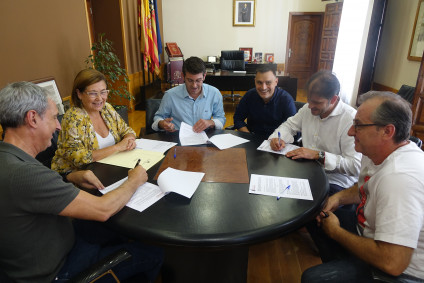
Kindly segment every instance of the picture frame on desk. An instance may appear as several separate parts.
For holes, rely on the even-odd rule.
[[[273,63],[274,61],[274,53],[265,53],[265,61],[268,63]]]
[[[408,55],[408,60],[417,61],[421,61],[424,49],[424,0],[419,0],[415,19],[413,31],[411,37]]]
[[[256,1],[257,0],[233,0],[233,26],[247,26],[247,27],[251,26],[251,27],[255,26]]]
[[[45,78],[32,81],[31,82],[43,88],[49,95],[49,97],[51,97],[55,103],[58,109],[59,115],[63,115],[65,112],[65,110],[62,99],[60,94],[56,83],[54,77],[49,77]]]
[[[253,49],[254,48],[248,48],[242,47],[240,48],[239,49],[239,50],[244,51],[244,58],[246,62],[250,62],[252,61]]]
[[[254,55],[254,63],[258,63],[259,64],[263,62],[263,53],[261,52],[255,52]]]

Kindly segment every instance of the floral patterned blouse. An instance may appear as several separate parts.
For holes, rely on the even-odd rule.
[[[88,114],[83,108],[75,107],[71,107],[64,115],[61,124],[61,130],[58,139],[58,148],[52,161],[51,168],[60,173],[64,173],[70,170],[80,169],[84,165],[93,162],[92,151],[99,149],[98,141],[95,132],[94,127]],[[136,136],[135,132],[131,129],[109,103],[106,103],[100,113],[115,141],[115,144],[122,140],[125,135],[132,134]]]

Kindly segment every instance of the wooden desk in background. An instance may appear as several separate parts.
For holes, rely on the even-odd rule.
[[[221,91],[246,91],[256,86],[254,80],[255,74],[243,73],[237,73],[230,71],[219,71],[214,74],[212,73],[207,73],[204,83],[211,85],[217,88]],[[287,91],[293,98],[296,102],[297,92],[297,78],[292,78],[288,76],[277,76],[278,80],[278,86],[283,89]]]
[[[280,155],[256,150],[263,140],[250,134],[233,131],[211,130],[207,131],[209,138],[215,134],[230,133],[251,140],[234,148],[245,150],[248,174],[254,174],[309,179],[313,201],[285,198],[278,199],[270,196],[249,194],[249,183],[202,182],[190,200],[172,192],[141,213],[130,208],[126,207],[106,222],[110,227],[136,240],[165,246],[165,261],[162,271],[162,282],[246,282],[249,245],[277,238],[298,229],[314,218],[319,212],[329,190],[328,180],[322,167],[315,161],[295,161]],[[106,186],[127,176],[128,169],[94,162],[89,167]],[[162,132],[145,136],[144,138],[167,141],[179,142],[178,132],[170,133]],[[149,182],[156,183],[154,177],[161,166],[161,161],[148,170]],[[184,160],[177,154],[176,160],[185,163],[190,161]],[[214,147],[211,145],[203,145],[202,148]],[[222,153],[231,152],[223,149]]]

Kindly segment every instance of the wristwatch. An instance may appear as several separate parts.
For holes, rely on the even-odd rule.
[[[325,151],[320,151],[318,154],[318,162],[321,162],[319,163],[324,164],[325,160]]]
[[[71,172],[72,174],[72,170],[69,170],[61,174],[62,178],[64,182],[69,182],[69,179],[68,181],[67,177]]]

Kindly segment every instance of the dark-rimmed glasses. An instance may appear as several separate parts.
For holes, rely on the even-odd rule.
[[[359,128],[373,126],[377,126],[381,127],[385,125],[375,123],[365,124],[356,124],[354,120],[352,126],[353,126],[355,131],[359,130],[357,129]]]

